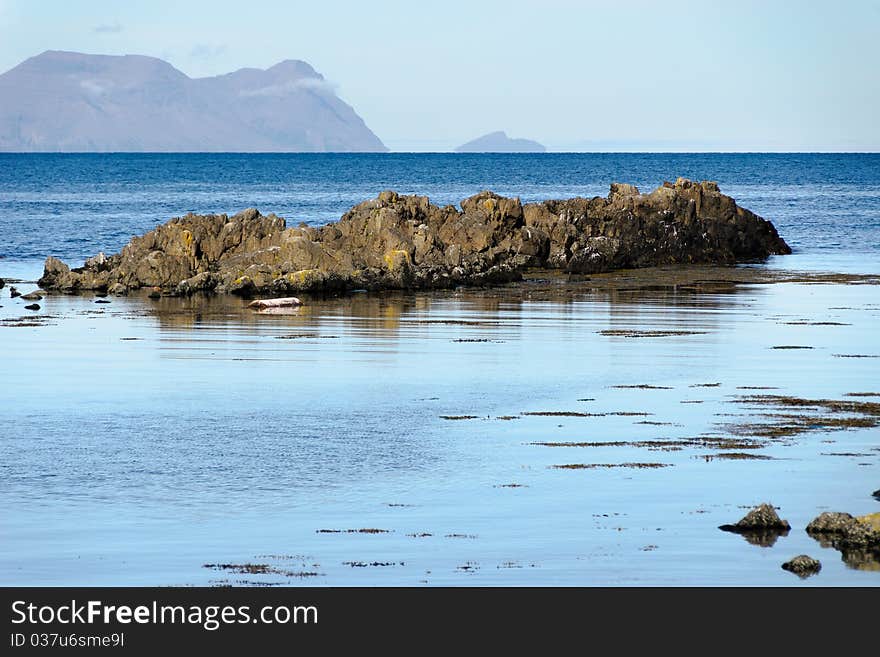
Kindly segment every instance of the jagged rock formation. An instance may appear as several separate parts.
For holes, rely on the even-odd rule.
[[[518,280],[526,268],[549,268],[579,274],[680,263],[732,263],[791,252],[772,225],[719,192],[716,183],[680,179],[674,184],[666,183],[649,194],[642,194],[632,185],[612,184],[609,197],[582,198],[526,204],[485,191],[462,201],[460,210],[453,206],[438,207],[422,196],[401,196],[389,190],[354,207],[337,222],[317,228],[304,225],[288,229],[283,219],[251,209],[235,215],[190,215],[174,219],[127,244],[119,254],[108,257],[101,253],[74,270],[54,257],[48,257],[40,284],[43,289],[124,291],[148,286],[182,294],[210,290],[244,295],[269,294],[283,296],[302,291],[324,292],[351,289],[419,289],[494,284]]]

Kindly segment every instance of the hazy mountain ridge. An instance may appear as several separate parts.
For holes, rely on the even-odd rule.
[[[0,151],[200,151],[271,152],[384,151],[388,150],[351,107],[337,97],[332,86],[306,62],[288,59],[265,70],[248,68],[213,77],[191,78],[161,59],[137,55],[114,56],[48,51],[25,61],[0,77]]]

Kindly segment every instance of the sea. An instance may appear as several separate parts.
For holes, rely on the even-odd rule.
[[[835,425],[820,421],[754,444],[754,423],[793,420],[791,406],[768,407],[766,397],[880,404],[880,154],[0,154],[0,366],[0,585],[483,586],[878,586],[880,563],[873,555],[844,555],[803,531],[820,512],[880,513],[880,431],[871,418]],[[715,181],[740,204],[773,222],[795,253],[737,267],[754,278],[729,285],[722,269],[618,274],[592,281],[535,281],[498,288],[313,297],[291,314],[256,315],[239,298],[165,298],[46,295],[35,312],[9,294],[10,286],[32,292],[49,254],[76,266],[97,252],[115,253],[131,238],[186,212],[232,214],[249,207],[315,226],[336,220],[354,205],[389,189],[452,205],[484,189],[528,201],[607,194],[611,182],[635,183],[643,192],[679,177]],[[720,529],[763,501],[774,505],[793,529],[770,540],[752,540]],[[821,559],[822,571],[803,580],[780,567],[799,553]]]

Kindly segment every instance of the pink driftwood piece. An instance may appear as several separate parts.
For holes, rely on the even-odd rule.
[[[288,297],[284,298],[278,298],[255,300],[246,307],[259,310],[293,307],[302,305],[302,301],[298,298],[294,297]]]

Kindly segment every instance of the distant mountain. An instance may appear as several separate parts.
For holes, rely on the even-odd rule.
[[[305,61],[287,60],[265,70],[249,68],[214,77],[192,79],[161,59],[139,55],[109,56],[56,51],[47,51],[25,61],[0,76],[0,151],[156,151],[319,152],[338,151],[385,152],[387,148],[350,106],[337,97],[331,85]]]
[[[496,152],[546,152],[546,147],[538,142],[526,139],[514,138],[509,138],[504,131],[497,131],[482,136],[466,143],[456,148],[454,152],[467,153]]]

